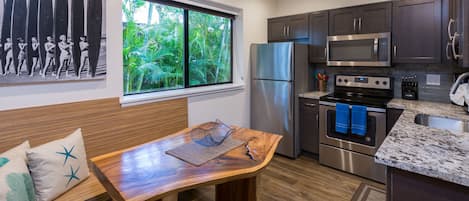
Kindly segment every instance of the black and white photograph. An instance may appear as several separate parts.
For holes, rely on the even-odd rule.
[[[0,85],[31,84],[43,82],[71,81],[76,80],[92,80],[105,79],[107,71],[106,64],[106,0],[0,0]]]

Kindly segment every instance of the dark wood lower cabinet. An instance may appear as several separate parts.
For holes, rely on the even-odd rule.
[[[464,186],[429,177],[409,172],[394,168],[388,167],[387,170],[387,201],[414,201],[418,200],[427,201],[469,201],[469,187]]]
[[[315,154],[319,154],[319,101],[311,99],[301,98],[300,101],[300,145],[302,150]]]

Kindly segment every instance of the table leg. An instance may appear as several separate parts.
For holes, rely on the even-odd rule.
[[[178,201],[178,193],[174,193],[176,194],[173,194],[164,198],[157,200],[158,201]]]
[[[216,201],[257,201],[257,177],[252,177],[245,179],[237,180],[217,185],[216,188]]]

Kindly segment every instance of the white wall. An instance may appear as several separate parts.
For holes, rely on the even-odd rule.
[[[391,0],[276,0],[276,7],[274,13],[272,17],[289,15],[324,10],[338,8],[351,6],[365,4],[380,2],[387,1]]]

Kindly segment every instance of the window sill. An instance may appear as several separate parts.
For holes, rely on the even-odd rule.
[[[209,94],[220,93],[231,91],[244,90],[246,85],[243,83],[239,83],[237,84],[227,84],[210,86],[202,87],[181,89],[168,91],[157,92],[142,94],[132,95],[128,96],[124,96],[120,98],[120,102],[122,107],[132,106],[137,105],[155,102],[169,100],[173,99],[191,97],[205,95]]]

